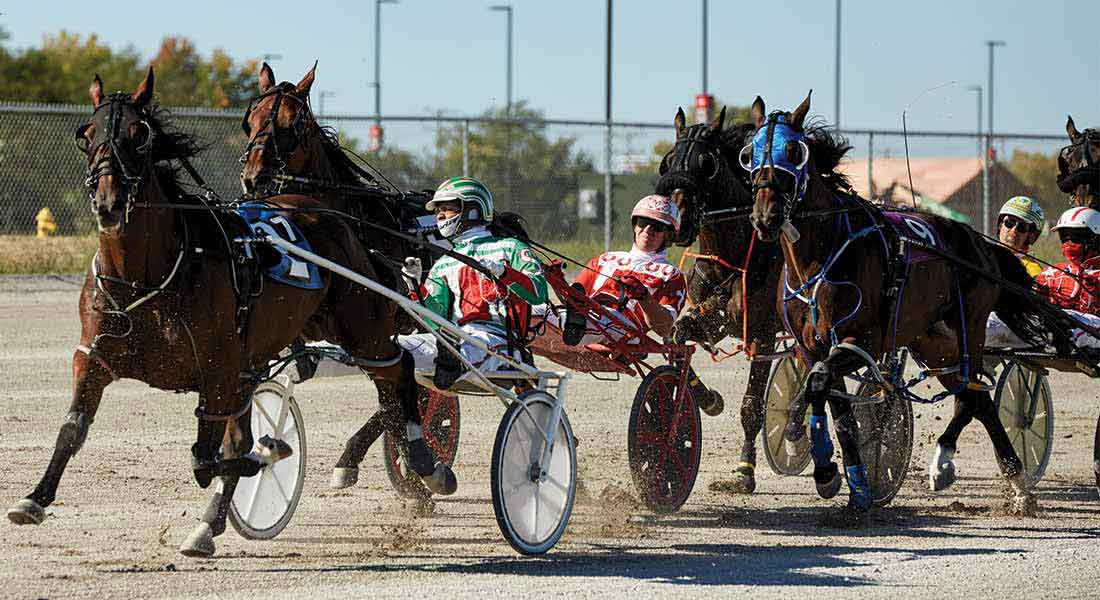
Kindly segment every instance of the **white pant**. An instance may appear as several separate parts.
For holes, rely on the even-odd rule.
[[[1000,319],[996,313],[991,313],[987,322],[986,337],[986,347],[1005,348],[1022,348],[1031,346],[1014,334],[1005,323]],[[1073,329],[1072,334],[1074,344],[1080,348],[1100,348],[1100,340],[1079,329]],[[1090,314],[1072,310],[1064,310],[1065,313],[1078,321],[1095,328],[1100,328],[1100,316]]]
[[[437,346],[437,338],[431,333],[398,336],[398,344],[413,356],[416,371],[434,371],[435,360],[438,353]],[[480,371],[485,372],[511,369],[499,356],[485,351],[464,340],[460,340],[457,347],[461,355]],[[507,355],[507,339],[484,326],[477,323],[468,323],[459,327],[465,333],[502,355]],[[513,357],[521,361],[518,351],[513,351]],[[462,374],[461,380],[469,376],[469,372]]]
[[[591,314],[586,317],[586,331],[578,345],[582,346],[595,343],[600,344],[618,340],[626,336],[628,330],[632,332],[638,328],[629,318],[619,312],[607,307],[605,307],[610,316],[600,315],[597,321]],[[565,307],[550,312],[549,305],[544,304],[532,307],[532,319],[542,318],[545,314],[547,323],[560,335],[564,328],[565,320]],[[633,338],[630,343],[639,343],[638,338]]]

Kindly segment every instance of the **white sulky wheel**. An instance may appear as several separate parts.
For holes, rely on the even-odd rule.
[[[881,507],[887,505],[899,492],[907,474],[914,440],[914,420],[911,403],[895,394],[890,394],[880,402],[854,402],[852,406],[857,425],[857,438],[862,461],[866,465],[868,482],[872,493],[873,505]],[[856,395],[867,397],[879,394],[878,386],[864,382],[860,387]]]
[[[801,387],[806,371],[801,361],[792,356],[786,356],[774,362],[767,382],[765,398],[765,420],[762,433],[765,458],[774,473],[781,475],[800,475],[812,461],[809,450],[809,435],[804,435],[794,446],[793,454],[783,436],[788,420],[788,411],[791,400]],[[809,409],[806,418],[808,423]]]
[[[232,500],[228,516],[233,526],[242,537],[249,539],[271,539],[278,535],[291,520],[299,501],[305,476],[306,458],[306,441],[303,417],[291,392],[276,379],[258,385],[252,396],[251,428],[254,440],[266,435],[285,441],[294,450],[291,456],[263,469],[255,476],[240,479]]]
[[[545,473],[540,472],[539,459],[543,446],[543,431],[552,416],[555,398],[540,389],[522,393],[506,410],[498,428],[491,459],[491,486],[493,505],[498,525],[505,538],[516,551],[526,555],[545,553],[556,544],[564,532],[570,517],[576,492],[576,455],[573,434],[564,410],[554,428],[551,457]]]
[[[1011,442],[1033,484],[1041,479],[1049,462],[1053,444],[1054,413],[1052,397],[1047,378],[1044,374],[1010,361],[1005,367],[998,380],[994,401],[998,409],[999,418],[1005,428]]]

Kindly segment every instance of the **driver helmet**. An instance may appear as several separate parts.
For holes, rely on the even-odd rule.
[[[670,201],[668,197],[655,194],[651,194],[638,201],[631,212],[631,219],[632,225],[635,218],[644,217],[660,222],[668,226],[674,234],[678,232],[680,224],[680,215],[678,207]]]
[[[1002,205],[998,217],[1005,215],[1010,215],[1031,223],[1035,226],[1037,232],[1041,232],[1045,223],[1045,214],[1042,208],[1036,200],[1026,196],[1016,196],[1011,198]]]
[[[1051,231],[1057,231],[1061,229],[1066,229],[1077,228],[1082,229],[1087,228],[1095,236],[1100,236],[1100,211],[1085,207],[1075,207],[1069,209],[1062,214],[1055,226],[1051,228]]]
[[[433,211],[437,204],[447,202],[459,202],[461,206],[459,214],[438,224],[439,234],[445,238],[450,238],[472,226],[492,223],[494,213],[492,195],[484,184],[472,177],[453,177],[441,183],[437,188],[432,198],[425,206],[426,210]]]

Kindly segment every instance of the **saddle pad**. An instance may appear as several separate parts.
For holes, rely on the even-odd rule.
[[[253,232],[278,237],[290,242],[301,249],[312,252],[311,246],[299,229],[284,213],[259,204],[242,204],[236,209],[237,213]],[[278,253],[279,261],[265,269],[266,276],[276,282],[304,289],[314,290],[323,288],[324,284],[318,266],[291,256],[283,249],[272,246],[271,250]]]
[[[884,218],[892,227],[900,239],[912,241],[939,249],[945,252],[948,250],[944,245],[942,240],[937,234],[935,229],[929,222],[914,214],[906,212],[884,211],[882,214]],[[909,263],[915,263],[943,258],[942,256],[926,250],[921,245],[911,244],[906,244],[906,258]]]

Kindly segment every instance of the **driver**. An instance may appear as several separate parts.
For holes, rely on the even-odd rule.
[[[583,334],[575,345],[599,343],[621,339],[629,332],[641,332],[644,336],[650,329],[663,338],[670,337],[675,319],[682,309],[686,296],[686,281],[680,270],[668,262],[667,249],[672,243],[680,223],[679,209],[667,197],[654,194],[640,199],[630,213],[634,239],[631,250],[606,252],[591,259],[577,277],[575,285],[582,286],[585,294],[607,308],[611,316],[601,316],[598,321],[588,320]],[[688,378],[693,395],[702,410],[712,416],[722,412],[723,400],[718,392],[706,388],[692,371]],[[561,314],[549,313],[547,322],[557,335],[561,334],[564,319]]]
[[[457,324],[462,330],[494,351],[504,355],[511,346],[513,358],[522,357],[517,346],[509,344],[509,333],[516,340],[525,338],[531,306],[547,302],[547,284],[540,264],[527,244],[504,234],[499,215],[495,221],[491,192],[479,181],[469,177],[455,177],[441,183],[425,207],[434,213],[440,235],[453,245],[453,251],[471,258],[491,274],[492,278],[451,256],[445,255],[435,262],[421,287],[421,264],[418,258],[407,258],[402,273],[410,289],[419,289],[417,296],[430,311]],[[461,362],[448,351],[437,351],[437,338],[431,333],[398,336],[398,343],[413,355],[416,369],[423,370],[435,369],[433,384],[442,390],[469,376]],[[489,353],[461,339],[456,346],[461,356],[481,371],[499,370],[505,363],[496,353]],[[409,431],[410,440],[421,433]]]
[[[1027,254],[1041,234],[1045,221],[1045,215],[1041,206],[1034,199],[1024,196],[1016,196],[1003,203],[998,216],[998,241],[1014,250],[1030,276],[1034,279],[1042,270],[1042,266]]]

